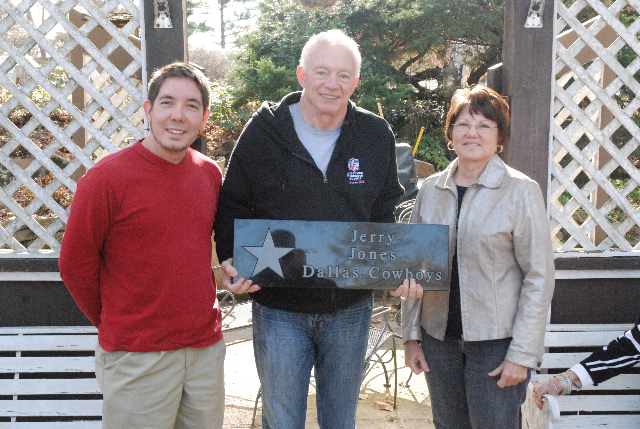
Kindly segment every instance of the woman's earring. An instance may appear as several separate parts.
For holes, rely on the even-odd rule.
[[[450,140],[447,144],[447,149],[451,151],[454,151],[454,148],[451,141]]]
[[[504,146],[502,145],[498,145],[497,150],[496,148],[496,153],[499,154],[503,152],[504,148]]]

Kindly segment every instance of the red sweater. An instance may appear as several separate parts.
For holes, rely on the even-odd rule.
[[[189,347],[205,347],[222,340],[221,319],[211,267],[212,244],[211,235],[222,177],[219,167],[208,158],[190,149],[180,164],[173,164],[151,153],[139,142],[103,159],[87,172],[78,183],[61,249],[59,264],[61,277],[80,309],[99,330],[99,343],[104,350],[137,352],[166,351]]]

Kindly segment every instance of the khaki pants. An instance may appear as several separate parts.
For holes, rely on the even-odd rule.
[[[103,429],[221,429],[223,424],[225,399],[224,384],[224,359],[226,351],[224,341],[222,340],[212,346],[201,348],[188,348],[165,352],[146,352],[140,353],[120,351],[106,352],[98,345],[96,349],[96,376],[103,394]]]

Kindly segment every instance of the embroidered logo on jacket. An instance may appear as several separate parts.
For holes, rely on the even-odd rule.
[[[355,158],[348,159],[348,166],[349,172],[347,173],[348,181],[351,185],[352,184],[364,183],[363,176],[363,172],[359,171],[359,160]]]

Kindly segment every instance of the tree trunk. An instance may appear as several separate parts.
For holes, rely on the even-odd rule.
[[[221,49],[225,50],[225,29],[224,12],[224,8],[227,2],[228,1],[222,0],[220,0],[220,6],[221,32]]]

